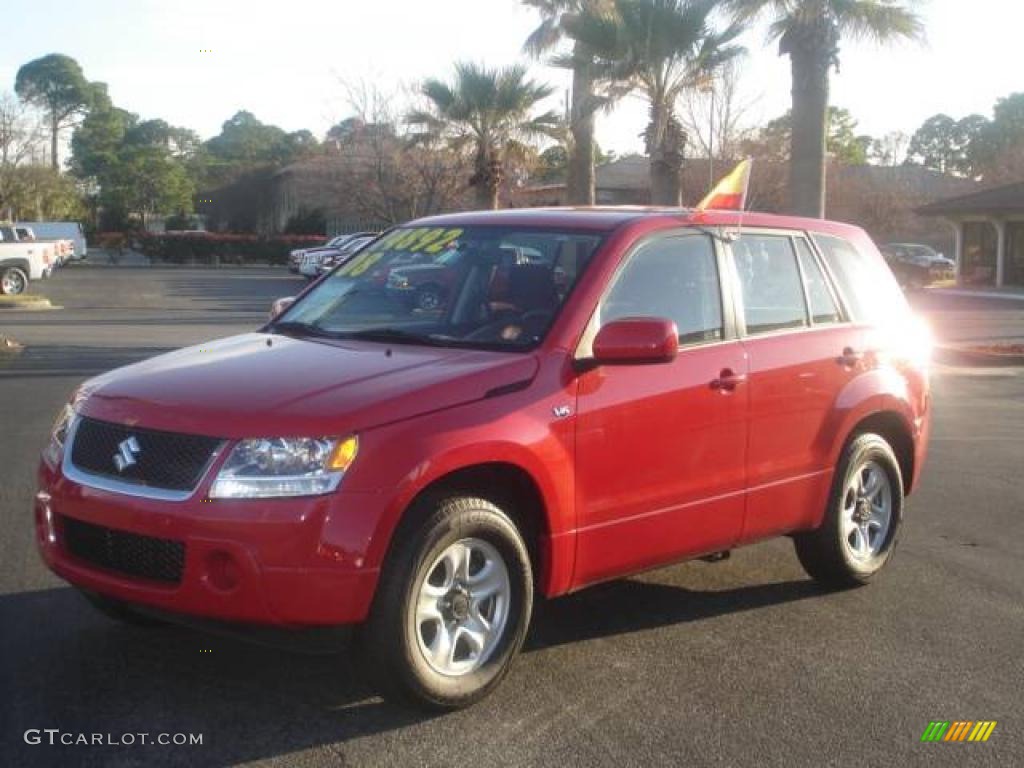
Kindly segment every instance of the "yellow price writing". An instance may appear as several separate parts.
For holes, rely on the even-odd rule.
[[[367,254],[365,258],[349,272],[347,274],[354,277],[362,275],[384,257],[384,253],[374,253],[372,254]]]
[[[458,239],[463,233],[463,229],[452,229],[445,232],[438,241],[431,244],[423,249],[426,253],[437,254],[444,250]]]
[[[432,255],[439,254],[452,245],[464,233],[464,229],[424,228],[414,228],[412,229],[397,229],[386,235],[355,257],[337,272],[341,275],[355,277],[362,275],[380,260],[388,251],[401,251],[411,253],[421,252]]]

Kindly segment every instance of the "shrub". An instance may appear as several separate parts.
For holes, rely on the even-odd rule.
[[[300,208],[298,212],[289,219],[283,233],[290,235],[315,235],[326,231],[326,218],[323,210],[318,208],[314,209]]]
[[[160,234],[150,233],[137,234],[132,237],[133,247],[150,258],[155,263],[194,265],[240,265],[255,264],[282,265],[286,263],[289,252],[297,248],[320,245],[326,240],[323,236],[295,235],[261,236],[248,234],[198,232],[169,232]]]

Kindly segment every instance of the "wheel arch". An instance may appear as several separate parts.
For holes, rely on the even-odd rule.
[[[521,532],[531,557],[537,588],[543,594],[550,595],[559,590],[553,542],[549,503],[537,478],[521,464],[506,460],[491,460],[453,468],[427,481],[404,506],[390,535],[384,562],[391,556],[401,538],[413,530],[429,516],[440,499],[457,495],[474,496],[490,501],[508,514]]]
[[[908,495],[913,490],[915,466],[915,446],[912,429],[903,414],[895,410],[878,410],[863,416],[853,425],[844,441],[842,449],[844,452],[847,446],[860,435],[871,433],[876,434],[885,439],[892,449],[899,463],[904,493]]]
[[[24,271],[26,275],[30,275],[31,269],[31,265],[29,260],[25,258],[7,258],[5,259],[0,259],[0,269],[4,269],[12,267],[20,269]]]
[[[927,439],[927,407],[922,408],[905,375],[890,367],[880,367],[858,377],[844,388],[837,399],[835,410],[839,420],[838,429],[832,432],[835,437],[831,465],[835,466],[846,447],[857,435],[871,431],[878,433],[889,442],[899,461],[905,493],[909,494],[914,486],[918,462],[923,458],[923,451],[919,450],[918,441]]]

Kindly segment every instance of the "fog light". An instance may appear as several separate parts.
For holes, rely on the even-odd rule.
[[[241,580],[241,571],[236,561],[229,553],[222,551],[216,551],[208,556],[206,580],[214,589],[224,592],[234,591],[239,585]]]

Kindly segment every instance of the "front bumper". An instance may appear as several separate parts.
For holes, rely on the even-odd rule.
[[[362,555],[324,541],[324,531],[337,506],[347,504],[341,493],[312,498],[226,501],[206,499],[202,488],[188,501],[172,502],[126,496],[77,484],[43,461],[38,472],[39,489],[33,504],[37,543],[46,566],[71,584],[117,599],[180,615],[226,621],[278,626],[323,626],[359,623],[366,618],[377,580],[378,569],[366,566]],[[64,535],[64,520],[69,518],[125,534],[184,542],[184,565],[179,583],[151,580],[104,567],[71,553]],[[347,505],[359,505],[358,499],[348,499]]]

